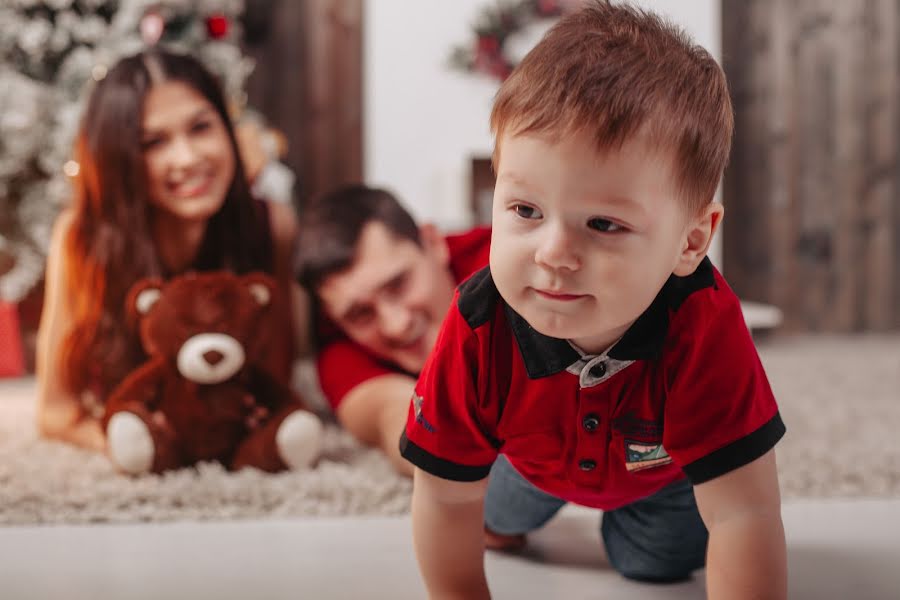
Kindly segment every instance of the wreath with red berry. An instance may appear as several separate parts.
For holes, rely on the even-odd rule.
[[[468,72],[484,74],[501,81],[505,80],[516,65],[516,60],[508,53],[507,43],[510,38],[528,26],[539,21],[557,18],[573,10],[581,4],[581,0],[498,0],[491,6],[487,7],[482,11],[473,27],[475,38],[473,43],[453,48],[450,58],[451,66]]]
[[[224,40],[229,36],[231,25],[228,16],[222,13],[200,14],[196,7],[192,7],[187,11],[178,11],[171,7],[163,5],[150,7],[144,14],[139,23],[140,34],[145,43],[152,46],[158,43],[182,39],[194,25],[198,18],[202,18],[206,33],[210,40]]]

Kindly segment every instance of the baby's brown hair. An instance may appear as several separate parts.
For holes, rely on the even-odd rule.
[[[612,151],[639,134],[670,154],[679,194],[691,210],[697,211],[711,201],[728,160],[733,128],[732,108],[724,72],[706,50],[695,44],[683,30],[650,13],[625,4],[594,0],[578,11],[562,18],[526,56],[500,88],[491,113],[491,129],[495,136],[494,162],[495,168],[501,152],[501,135],[538,134],[556,139],[573,132],[587,132],[595,139],[598,152]]]

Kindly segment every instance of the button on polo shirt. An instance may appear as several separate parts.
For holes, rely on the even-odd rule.
[[[582,425],[585,431],[591,432],[595,431],[598,427],[600,423],[600,419],[598,415],[594,413],[589,413],[583,417],[582,421]]]
[[[607,368],[605,362],[599,362],[590,368],[590,375],[595,378],[602,378],[606,373]]]
[[[535,330],[500,297],[486,268],[460,286],[434,349],[419,378],[400,446],[402,455],[422,469],[442,478],[474,482],[487,476],[497,455],[502,452],[522,475],[539,488],[562,499],[610,511],[648,495],[686,475],[695,484],[707,481],[751,462],[772,448],[785,431],[768,383],[743,320],[739,302],[708,259],[690,277],[671,277],[652,303],[604,356],[584,356],[567,341],[548,337]]]

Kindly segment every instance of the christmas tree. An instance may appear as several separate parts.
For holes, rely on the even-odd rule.
[[[195,55],[220,77],[228,95],[239,106],[246,100],[242,87],[254,64],[238,47],[243,0],[3,0],[0,7],[0,301],[19,301],[41,279],[53,221],[61,208],[68,203],[71,192],[68,177],[77,173],[78,165],[71,160],[73,143],[78,127],[86,93],[118,59],[154,44]]]

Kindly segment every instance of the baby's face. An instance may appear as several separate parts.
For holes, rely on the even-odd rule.
[[[558,141],[535,135],[503,135],[499,141],[499,159],[493,205],[493,226],[490,262],[493,278],[502,297],[541,334],[570,340],[587,352],[601,352],[615,342],[650,304],[678,264],[688,230],[688,212],[677,195],[668,153],[660,153],[638,139],[627,142],[620,150],[600,154],[587,134],[567,134]]]

